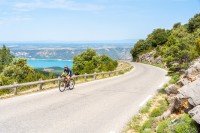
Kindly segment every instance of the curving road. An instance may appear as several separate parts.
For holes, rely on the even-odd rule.
[[[156,91],[162,85],[169,79],[165,76],[167,72],[165,70],[147,65],[135,63],[131,63],[136,67],[131,71],[123,75],[76,85],[74,90],[61,93],[57,89],[21,96],[3,100],[0,100],[0,133],[119,133],[130,119],[139,109]]]

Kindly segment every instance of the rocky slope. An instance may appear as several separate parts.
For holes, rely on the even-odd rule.
[[[156,52],[154,49],[153,51],[142,55],[137,59],[138,62],[142,62],[150,64],[158,64],[164,66],[164,64],[161,59],[161,56],[156,57],[156,55],[155,57]]]
[[[188,113],[199,125],[200,123],[200,58],[196,60],[195,60],[193,64],[190,68],[187,69],[185,73],[180,80],[176,83],[171,85],[164,89],[168,95],[169,109],[169,110],[163,114],[165,115],[161,116],[164,118],[172,114],[173,113]]]

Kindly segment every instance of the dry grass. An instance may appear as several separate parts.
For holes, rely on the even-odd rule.
[[[163,102],[166,98],[166,94],[158,94],[156,95],[148,102],[147,103],[144,107],[141,108],[138,114],[134,116],[130,122],[129,122],[127,126],[123,132],[126,133],[138,133],[140,129],[147,120],[151,119],[151,116],[150,115],[152,111],[156,108],[160,107],[161,103],[162,100]]]
[[[117,70],[118,70],[132,66],[128,63],[123,61],[118,61],[118,65],[116,69]]]

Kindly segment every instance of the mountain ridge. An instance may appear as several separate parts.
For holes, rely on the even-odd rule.
[[[87,48],[91,48],[95,50],[96,50],[99,55],[106,55],[113,59],[131,59],[131,56],[130,51],[133,45],[134,44],[126,43],[119,43],[115,44],[101,43],[92,44],[82,43],[73,44],[57,43],[38,43],[34,44],[30,43],[20,44],[16,43],[14,44],[8,44],[7,47],[9,47],[13,55],[14,55],[18,58],[27,58],[46,59],[55,59],[72,60],[74,56],[79,54],[86,50]]]

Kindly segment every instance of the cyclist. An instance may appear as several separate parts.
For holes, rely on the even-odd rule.
[[[72,71],[67,67],[69,66],[65,66],[64,69],[64,70],[61,76],[64,76],[64,80],[67,84],[67,86],[69,86],[69,82],[71,77],[73,76]]]

